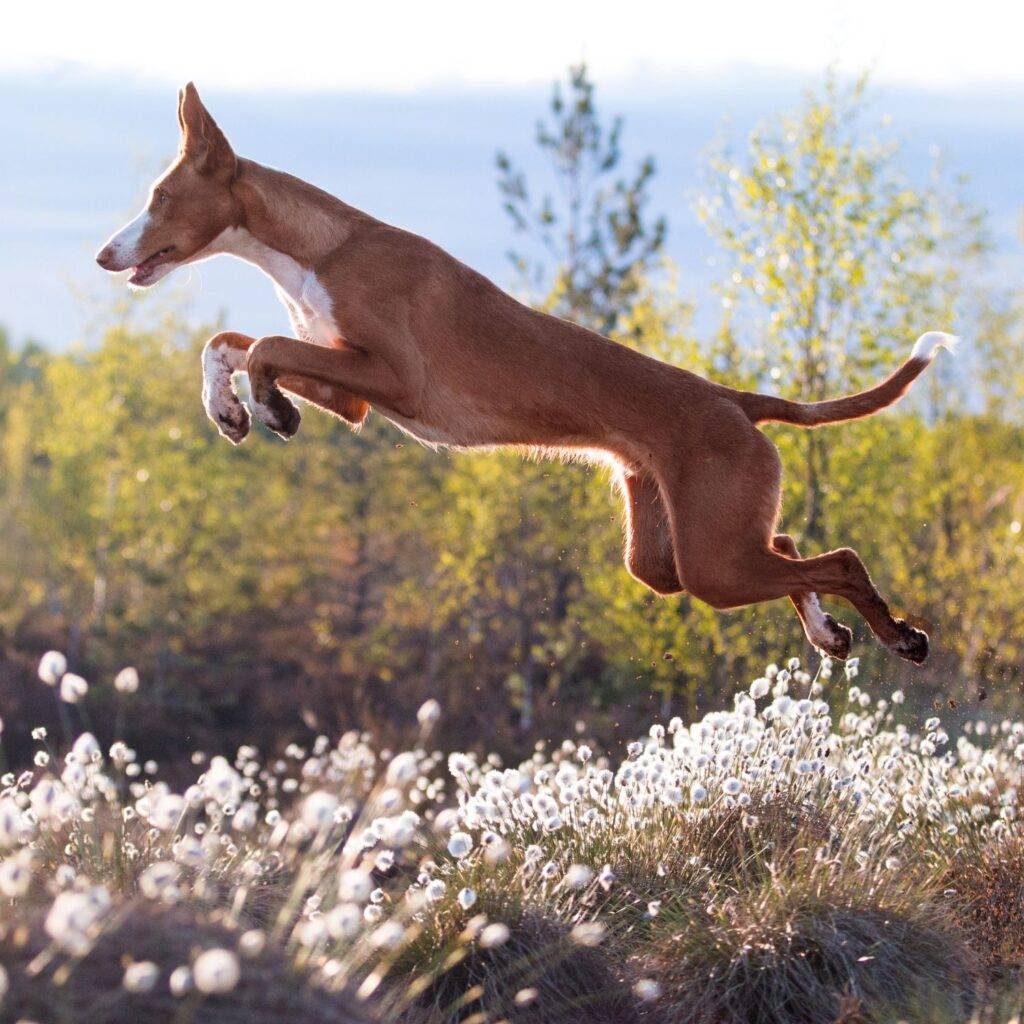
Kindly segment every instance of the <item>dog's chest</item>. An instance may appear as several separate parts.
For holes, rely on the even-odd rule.
[[[287,309],[295,332],[301,340],[324,346],[335,346],[342,337],[333,316],[332,302],[326,290],[314,274],[309,272],[292,294],[279,284],[279,294]]]
[[[337,344],[342,336],[334,319],[331,297],[315,273],[288,255],[259,240],[243,228],[231,228],[224,231],[207,249],[205,254],[211,255],[221,252],[229,253],[256,265],[273,280],[278,295],[288,312],[294,330],[300,339],[319,345],[330,346]]]

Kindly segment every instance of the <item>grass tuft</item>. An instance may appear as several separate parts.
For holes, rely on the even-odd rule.
[[[769,883],[703,907],[688,901],[663,911],[658,928],[639,957],[643,970],[661,983],[664,994],[658,1007],[665,1020],[678,1024],[818,1024],[822,1021],[898,1019],[929,1024],[937,1019],[966,1020],[975,998],[969,951],[940,925],[928,906],[890,905],[888,899],[821,885],[811,878],[795,882]]]
[[[121,906],[116,920],[103,930],[84,957],[71,960],[48,956],[49,940],[43,932],[42,913],[24,913],[17,922],[0,924],[0,960],[8,974],[10,989],[0,1011],[0,1019],[99,1024],[275,1024],[300,1021],[304,1024],[365,1024],[373,1019],[367,1009],[348,992],[330,993],[311,985],[280,949],[265,950],[257,959],[241,961],[241,977],[230,993],[220,996],[192,992],[176,998],[168,985],[172,968],[192,962],[205,949],[233,947],[239,937],[232,931],[185,908],[168,908],[141,901]],[[150,992],[129,992],[124,986],[125,968],[133,962],[150,962],[158,966],[158,977]]]
[[[362,733],[290,746],[270,759],[245,746],[229,758],[192,754],[193,782],[179,790],[120,741],[106,749],[86,730],[61,750],[40,730],[33,764],[0,777],[0,1019],[127,1024],[142,1020],[183,1024],[357,1024],[896,1024],[1009,1024],[1020,1002],[1024,939],[1024,842],[1017,801],[1024,723],[969,723],[952,739],[936,716],[920,723],[902,713],[902,693],[875,700],[857,683],[833,681],[827,662],[814,680],[793,661],[786,670],[773,666],[723,710],[695,722],[656,723],[621,756],[605,755],[571,739],[510,766],[495,756],[431,751],[426,745],[439,708],[431,702],[420,717],[420,743],[405,751],[382,750]]]

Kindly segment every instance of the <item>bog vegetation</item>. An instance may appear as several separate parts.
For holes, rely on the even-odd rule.
[[[1024,424],[1024,339],[1018,302],[985,280],[991,253],[985,218],[941,167],[923,184],[905,178],[896,145],[877,139],[862,87],[832,77],[796,111],[763,125],[739,151],[713,150],[698,211],[717,243],[716,317],[695,312],[661,253],[668,222],[649,207],[654,162],[623,157],[621,123],[601,120],[585,70],[574,68],[537,132],[554,179],[548,192],[499,154],[499,191],[520,242],[511,260],[538,304],[714,378],[808,401],[841,394],[883,377],[924,329],[953,328],[970,340],[964,358],[940,362],[899,410],[829,433],[774,429],[787,471],[787,529],[807,553],[850,542],[865,556],[881,587],[935,626],[932,663],[912,675],[858,636],[861,665],[833,666],[807,651],[788,606],[719,615],[685,598],[657,600],[621,568],[619,515],[606,485],[583,467],[524,461],[518,455],[428,453],[374,419],[357,435],[313,414],[288,446],[262,435],[233,450],[202,416],[198,350],[215,327],[136,305],[113,310],[96,346],[59,355],[33,343],[0,342],[0,1019],[99,1024],[296,1021],[461,1024],[799,1024],[1018,1020],[1024,844],[1017,813],[1024,730],[1014,710],[1024,657]],[[759,668],[782,649],[802,653],[782,667]]]
[[[770,667],[722,709],[687,725],[679,718],[655,724],[620,757],[604,754],[582,736],[538,748],[522,761],[434,750],[432,735],[443,708],[431,699],[417,713],[419,737],[407,750],[389,750],[354,730],[337,740],[321,735],[265,760],[249,745],[227,758],[193,751],[189,773],[174,784],[120,739],[104,750],[91,732],[79,732],[67,750],[36,728],[34,766],[0,779],[0,1019],[100,1024],[285,1021],[423,1024],[522,1022],[693,1024],[1016,1021],[1024,925],[1019,912],[1022,847],[1017,788],[1024,752],[1024,722],[972,722],[952,741],[939,716],[908,726],[903,691],[873,695],[850,663],[843,678],[825,661],[813,679],[795,660]],[[89,696],[61,653],[48,652],[38,674],[82,716]],[[135,669],[124,669],[117,689],[129,712],[141,691]]]

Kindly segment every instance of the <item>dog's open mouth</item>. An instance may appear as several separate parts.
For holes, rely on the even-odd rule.
[[[128,281],[129,285],[144,286],[150,283],[159,267],[172,260],[175,249],[173,245],[161,249],[134,267]]]

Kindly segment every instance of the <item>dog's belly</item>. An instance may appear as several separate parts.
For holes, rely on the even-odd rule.
[[[393,411],[380,406],[374,406],[382,415],[400,429],[423,444],[432,447],[462,447],[469,446],[468,442],[460,441],[452,431],[441,426],[430,424],[403,416]]]
[[[465,448],[522,443],[515,435],[519,432],[493,409],[473,401],[470,397],[450,390],[443,385],[432,384],[427,387],[427,399],[417,417],[409,417],[379,404],[373,404],[375,409],[402,430],[424,444],[433,447]]]

